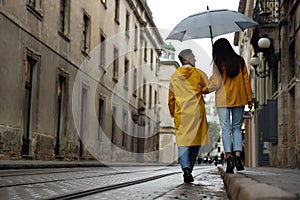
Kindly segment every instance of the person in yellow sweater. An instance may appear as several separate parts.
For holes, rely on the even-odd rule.
[[[194,181],[193,179],[192,172],[200,146],[210,141],[208,134],[208,126],[204,104],[204,100],[202,94],[202,90],[207,87],[207,77],[205,73],[199,69],[195,68],[195,57],[191,49],[186,49],[181,51],[178,57],[182,65],[174,73],[171,78],[169,88],[169,96],[168,103],[170,115],[174,118],[174,129],[176,137],[176,141],[178,148],[179,159],[183,173],[184,182],[189,183]]]
[[[225,153],[225,160],[227,164],[226,173],[234,173],[235,166],[238,171],[244,170],[244,166],[241,160],[242,142],[241,126],[242,126],[243,115],[245,104],[251,109],[252,105],[252,93],[250,79],[244,59],[235,52],[227,39],[223,38],[219,38],[213,45],[213,60],[214,62],[213,73],[208,82],[208,88],[204,89],[204,92],[210,92],[215,91],[215,104],[218,114],[222,131],[222,137]],[[231,136],[234,138],[232,143]],[[234,151],[234,155],[230,154]]]

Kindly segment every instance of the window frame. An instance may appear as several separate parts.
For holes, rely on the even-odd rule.
[[[118,82],[119,72],[119,49],[115,46],[113,50],[114,51],[113,54],[114,58],[113,63],[113,78],[114,82]]]
[[[70,0],[60,0],[59,17],[59,26],[58,30],[59,34],[63,36],[63,37],[69,41],[68,37],[70,29],[69,27],[70,25]],[[63,9],[62,6],[62,1],[63,3]],[[63,25],[63,29],[62,27]]]
[[[133,80],[133,95],[136,99],[137,95],[137,79],[138,77],[137,72],[137,68],[134,68],[134,72],[133,77],[134,75]]]
[[[91,18],[85,10],[83,13],[83,20],[82,37],[82,53],[86,54],[87,55],[90,50],[90,41],[91,37],[90,39],[91,33]]]
[[[100,39],[100,47],[99,49],[100,53],[99,51],[100,57],[99,62],[99,66],[104,69],[105,67],[106,61],[105,56],[106,58],[106,36],[101,30]]]
[[[103,97],[99,97],[98,104],[99,108],[98,106],[98,140],[100,143],[103,142],[103,128],[105,112],[105,99]]]
[[[32,8],[36,8],[36,2],[37,4],[36,0],[28,0],[28,5],[32,7]]]
[[[147,62],[147,53],[148,55],[147,46],[147,42],[145,39],[144,44],[144,61]]]
[[[124,89],[128,90],[129,86],[129,73],[130,63],[129,59],[125,58],[124,63]]]
[[[128,115],[126,111],[127,110],[123,110],[123,117],[122,115],[123,119],[123,123],[122,134],[122,143],[121,145],[126,148],[127,146],[127,138],[128,122]]]
[[[42,7],[41,4],[42,4],[41,0],[28,0],[26,6],[27,10],[35,16],[38,20],[42,21],[43,19],[43,15],[41,7]]]
[[[130,13],[127,9],[126,11],[126,14],[125,21],[126,19],[125,24],[125,33],[128,38],[130,37],[130,32],[129,34],[130,28],[130,22],[131,16],[130,18]]]
[[[119,18],[120,20],[120,0],[115,0],[115,14],[114,18],[115,22],[119,25],[120,23]]]

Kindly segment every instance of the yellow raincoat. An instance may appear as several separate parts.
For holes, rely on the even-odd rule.
[[[172,76],[169,87],[169,100],[168,102],[170,115],[174,118],[174,126],[176,137],[176,142],[178,146],[193,146],[202,145],[210,142],[210,138],[208,132],[208,125],[206,117],[206,113],[202,93],[203,88],[207,88],[207,77],[205,73],[195,67],[189,66],[187,67],[181,67],[176,70]]]

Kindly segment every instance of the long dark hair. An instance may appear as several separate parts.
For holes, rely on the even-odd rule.
[[[242,57],[237,54],[236,54],[228,40],[224,38],[219,38],[213,45],[213,60],[219,70],[220,74],[224,73],[221,66],[225,66],[227,76],[231,77],[235,77],[240,71],[242,69],[243,65],[244,62]]]

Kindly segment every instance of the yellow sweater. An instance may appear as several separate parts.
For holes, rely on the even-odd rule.
[[[225,67],[222,67],[223,72],[221,76],[216,66],[214,66],[213,73],[208,82],[208,87],[203,89],[203,92],[209,92],[216,91],[215,100],[216,107],[232,107],[243,106],[252,101],[252,93],[250,79],[248,73],[245,63],[242,69],[237,76],[233,77],[228,77],[225,71]]]

